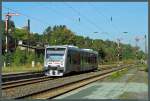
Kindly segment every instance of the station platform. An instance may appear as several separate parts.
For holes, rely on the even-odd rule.
[[[75,90],[65,94],[57,97],[53,99],[131,99],[146,100],[148,101],[148,73],[144,72],[145,71],[140,71],[139,68],[134,68],[127,71],[127,72],[119,77],[113,78],[109,77],[90,84],[81,88]]]

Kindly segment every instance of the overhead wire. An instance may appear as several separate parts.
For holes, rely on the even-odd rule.
[[[120,34],[120,29],[119,31],[118,27],[115,27],[117,26],[113,23],[112,18],[112,17],[111,15],[111,19],[110,19],[102,13],[103,12],[98,9],[94,7],[95,6],[90,3],[87,3],[92,7],[94,8],[92,9],[97,9],[93,11],[96,11],[98,15],[103,16],[112,26],[115,31],[119,34]],[[110,20],[111,20],[111,21],[110,22]]]
[[[25,14],[22,13],[11,8],[5,7],[3,5],[3,8],[10,10],[23,16],[28,18],[29,20],[29,18],[40,23],[45,24],[50,24],[42,20],[32,16]]]
[[[64,15],[63,18],[63,19],[68,20],[68,18],[71,18],[65,15],[63,14],[65,13],[59,12],[53,8],[51,7],[52,8],[48,7],[43,6],[47,9],[48,9],[48,12],[50,10],[54,12],[56,14],[60,16]],[[81,27],[76,27],[78,30],[80,28],[81,30]],[[74,23],[73,26],[75,26]],[[50,8],[50,9],[49,10],[49,8]],[[61,14],[60,15],[60,13],[61,13]]]
[[[50,24],[46,22],[45,22],[40,19],[30,16],[26,14],[20,13],[20,12],[15,10],[11,8],[6,7],[2,7],[4,8],[12,11],[15,13],[21,14],[21,15],[25,17],[30,18],[43,24]],[[56,14],[58,14],[60,16],[58,13],[56,13],[58,11],[53,9]],[[65,17],[64,17],[64,18],[68,19]],[[52,9],[51,8],[51,10],[52,10]]]
[[[87,22],[94,26],[99,30],[100,29],[101,30],[103,29],[98,26],[93,22],[85,16],[78,11],[76,9],[69,5],[65,3],[67,6],[68,7],[72,9],[72,11],[76,12],[78,15],[83,17],[84,19],[85,17],[86,22]],[[18,13],[28,18],[30,18],[39,22],[43,24],[50,24],[42,20],[32,16],[30,16],[26,14],[21,13],[13,9],[5,7],[2,8],[4,8],[12,11],[16,13]],[[86,26],[87,27],[84,26],[87,30],[88,29],[89,29],[90,27],[91,30],[91,28],[92,27]],[[58,14],[57,12],[56,14]],[[64,18],[66,18],[65,16]],[[86,28],[88,27],[89,27],[89,28]],[[56,11],[56,10],[55,9],[55,11]],[[86,25],[86,24],[85,23],[85,25]],[[80,26],[80,28],[81,28],[81,27]],[[82,27],[83,27],[83,26],[82,26]]]
[[[69,7],[71,10],[72,8],[72,11],[76,12],[78,15],[83,17],[84,19],[85,20],[92,25],[93,25],[93,28],[95,25],[95,29],[96,28],[100,31],[102,32],[103,29],[90,20],[89,18],[82,14],[80,12],[70,5],[69,6],[66,2],[65,5]]]
[[[69,16],[66,15],[64,15],[64,13],[61,12],[59,12],[53,8],[51,7],[49,10],[53,11],[55,13],[60,16],[60,15],[62,16],[63,15],[64,18],[68,20],[68,18],[70,18]],[[91,29],[91,27],[89,27],[86,23],[84,26],[81,27],[78,27],[78,29],[80,28],[81,29],[84,27],[87,30],[88,29],[89,30],[90,29],[90,31],[94,29]],[[80,23],[82,23],[83,24],[83,22],[82,21],[78,21],[81,22],[79,23],[81,25]],[[48,9],[48,7],[45,7],[46,9]],[[79,13],[76,13],[77,15],[79,15]],[[66,16],[65,18],[64,16]],[[65,6],[68,7],[68,6]],[[72,11],[74,12],[73,10]],[[81,18],[79,17],[79,18]],[[87,22],[87,20],[86,21]],[[60,13],[61,13],[61,14]],[[81,15],[81,14],[80,14]],[[90,23],[91,24],[91,23]],[[77,27],[76,28],[77,28]]]
[[[94,4],[88,3],[92,8],[93,6],[93,9],[97,9],[95,11],[95,13],[96,11],[99,16],[103,16],[107,21],[108,22],[109,22],[112,27],[117,34],[119,34],[118,38],[119,37],[121,40],[125,40],[121,38],[122,35],[121,34],[125,32],[121,32],[119,28],[118,29],[118,25],[117,27],[113,22],[113,17],[111,15],[111,18],[108,18],[108,16],[104,15],[102,11],[99,11],[101,10],[94,7],[96,6],[92,5]]]

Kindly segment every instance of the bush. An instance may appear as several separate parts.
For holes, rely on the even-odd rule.
[[[146,68],[145,71],[148,72],[148,68]]]
[[[18,48],[17,48],[14,54],[14,62],[12,62],[16,65],[26,64],[24,63],[26,63],[26,59],[27,59],[25,51],[23,51]]]
[[[27,63],[31,64],[31,62],[35,60],[34,53],[32,52],[29,53],[31,54],[27,54]]]

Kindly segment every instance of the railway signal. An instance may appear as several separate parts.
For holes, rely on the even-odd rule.
[[[5,16],[5,26],[6,40],[6,46],[5,51],[7,54],[8,50],[8,35],[9,31],[8,33],[9,29],[9,23],[10,17],[15,16],[19,16],[19,14],[15,13],[10,13],[8,12]]]
[[[7,12],[9,13],[5,14],[5,32],[6,34],[5,45],[6,43],[5,47],[6,45],[5,49],[6,55],[8,52],[8,40],[9,26],[9,22],[11,17],[14,16],[19,16],[19,14],[15,13],[11,13]],[[4,66],[5,68],[6,64],[4,61]]]

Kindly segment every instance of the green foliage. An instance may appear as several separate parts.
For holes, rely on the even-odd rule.
[[[23,51],[18,48],[17,48],[15,52],[14,53],[14,62],[13,63],[17,66],[18,65],[25,64],[26,63],[26,59],[27,59],[25,51]]]
[[[24,50],[20,50],[18,47],[14,53],[14,58],[13,63],[17,66],[18,65],[25,64],[29,63],[27,64],[31,64],[34,59],[35,59],[34,54],[33,52],[28,53],[28,52]]]
[[[31,52],[26,55],[27,57],[27,63],[31,64],[33,60],[34,62],[35,58],[35,57],[33,52]]]
[[[57,45],[72,44],[74,41],[74,36],[72,32],[68,29],[67,30],[66,26],[54,26],[53,31],[49,33],[46,33],[51,35],[49,36],[48,37],[48,41],[50,45]]]
[[[27,40],[28,36],[28,34],[27,30],[23,29],[20,29],[16,28],[14,32],[14,38],[15,38],[19,40]]]
[[[123,60],[136,59],[136,52],[137,48],[130,45],[124,44],[120,44],[121,47],[118,51],[117,43],[109,40],[93,39],[88,38],[90,37],[85,37],[77,35],[64,25],[57,25],[53,27],[49,26],[44,30],[43,34],[34,33],[30,33],[29,37],[28,37],[28,33],[26,29],[23,29],[15,28],[13,21],[10,25],[12,29],[14,28],[13,32],[12,37],[18,40],[26,40],[30,39],[30,43],[32,46],[36,42],[44,43],[48,43],[50,45],[66,45],[66,44],[70,45],[74,45],[79,47],[80,48],[90,48],[96,51],[98,51],[99,59],[100,62],[103,63],[113,62],[117,61],[118,57],[117,56],[119,50],[120,56],[120,60]],[[34,56],[34,54],[33,53],[29,54],[25,53],[25,51],[22,51],[18,49],[14,52],[11,53],[14,54],[14,58],[13,58],[9,60],[13,60],[14,64],[18,64],[31,63],[31,61],[35,59],[38,63],[39,62],[43,63],[44,58],[42,54],[39,56]],[[139,49],[138,48],[137,57],[140,61],[141,58],[146,59],[146,57],[143,51],[139,51]],[[3,46],[4,44],[5,38],[5,34],[2,35],[3,41]],[[4,21],[2,27],[4,33]],[[12,57],[11,54],[10,56]]]
[[[36,58],[36,62],[44,63],[44,55],[42,54],[40,54],[39,58],[37,55]]]
[[[40,35],[37,33],[34,34],[33,33],[31,37],[30,35],[30,39],[31,39],[36,42],[41,42],[39,41],[43,42],[42,41],[41,35]]]
[[[124,69],[123,69],[119,71],[114,72],[109,78],[110,79],[114,79],[119,78],[126,73],[128,73],[126,72],[130,69],[126,68]]]
[[[5,61],[7,63],[6,66],[10,66],[13,61],[13,54],[10,53],[12,52],[8,52],[3,55],[2,56],[2,61],[4,62]]]

